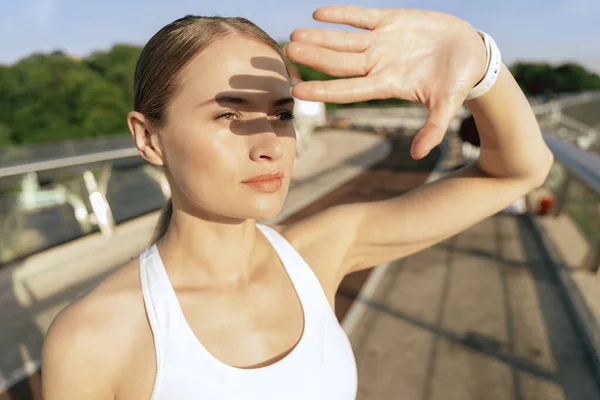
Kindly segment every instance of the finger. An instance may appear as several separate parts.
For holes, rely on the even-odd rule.
[[[420,159],[428,155],[433,148],[440,144],[452,120],[455,116],[463,103],[458,95],[440,102],[431,108],[425,123],[413,141],[411,148],[411,156],[415,159]]]
[[[360,77],[356,78],[343,79],[324,81],[316,81],[302,82],[296,85],[292,89],[292,95],[298,99],[312,101],[338,103],[342,104],[381,98],[381,92],[378,81],[373,77]]]
[[[359,53],[344,53],[316,46],[309,43],[291,42],[285,48],[286,53],[289,58],[299,63],[313,68],[333,76],[357,76],[366,75],[371,67],[367,65],[367,58],[365,54]]]
[[[372,44],[372,37],[370,32],[350,32],[335,30],[331,30],[311,28],[296,29],[290,36],[291,41],[295,41],[309,43],[314,45],[332,50],[343,52],[362,52],[369,48]]]
[[[313,14],[313,18],[318,21],[330,23],[343,24],[349,25],[357,28],[373,30],[380,22],[384,14],[384,10],[372,8],[368,8],[356,6],[325,6],[317,9]]]

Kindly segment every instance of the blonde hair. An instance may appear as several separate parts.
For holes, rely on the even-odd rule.
[[[136,65],[133,90],[134,110],[144,114],[152,126],[159,127],[165,123],[165,111],[170,101],[178,89],[178,75],[191,60],[204,49],[219,39],[229,35],[238,35],[264,44],[275,50],[281,57],[283,62],[290,67],[278,43],[259,27],[247,19],[238,17],[200,16],[188,15],[170,23],[158,31],[143,48]],[[161,212],[159,220],[154,232],[152,243],[156,242],[167,233],[173,213],[173,199],[169,199]]]

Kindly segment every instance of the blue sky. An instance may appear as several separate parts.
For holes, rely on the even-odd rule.
[[[312,11],[319,6],[330,4],[348,4],[378,7],[410,7],[435,10],[449,13],[467,20],[474,26],[491,34],[498,43],[507,64],[516,60],[560,62],[570,60],[578,62],[600,73],[600,0],[499,0],[495,1],[465,0],[355,0],[350,3],[334,0],[323,2],[312,0],[263,0],[162,0],[0,0],[0,64],[9,64],[34,52],[47,52],[57,49],[76,55],[84,56],[95,50],[105,50],[118,41],[143,45],[160,27],[186,14],[241,16],[251,19],[278,40],[286,40],[295,27],[326,26],[311,20]]]

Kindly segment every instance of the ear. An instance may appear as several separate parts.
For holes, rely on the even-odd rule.
[[[127,121],[129,129],[134,139],[137,148],[144,159],[150,163],[159,166],[163,166],[165,163],[164,153],[158,135],[157,130],[151,125],[146,117],[140,112],[133,111],[128,114]]]

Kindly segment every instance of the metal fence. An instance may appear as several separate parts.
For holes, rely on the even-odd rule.
[[[167,180],[161,169],[147,163],[140,157],[136,147],[64,157],[57,159],[32,162],[0,168],[0,264],[4,264],[90,233],[99,231],[105,235],[111,235],[115,225],[160,208],[171,195]]]
[[[554,135],[545,134],[544,137],[555,158],[555,163],[545,185],[549,189],[555,194],[557,200],[552,210],[552,215],[559,215],[566,212],[570,215],[583,235],[589,242],[589,251],[580,267],[592,271],[598,271],[600,264],[600,154],[590,151],[586,151],[575,146],[564,142]]]

